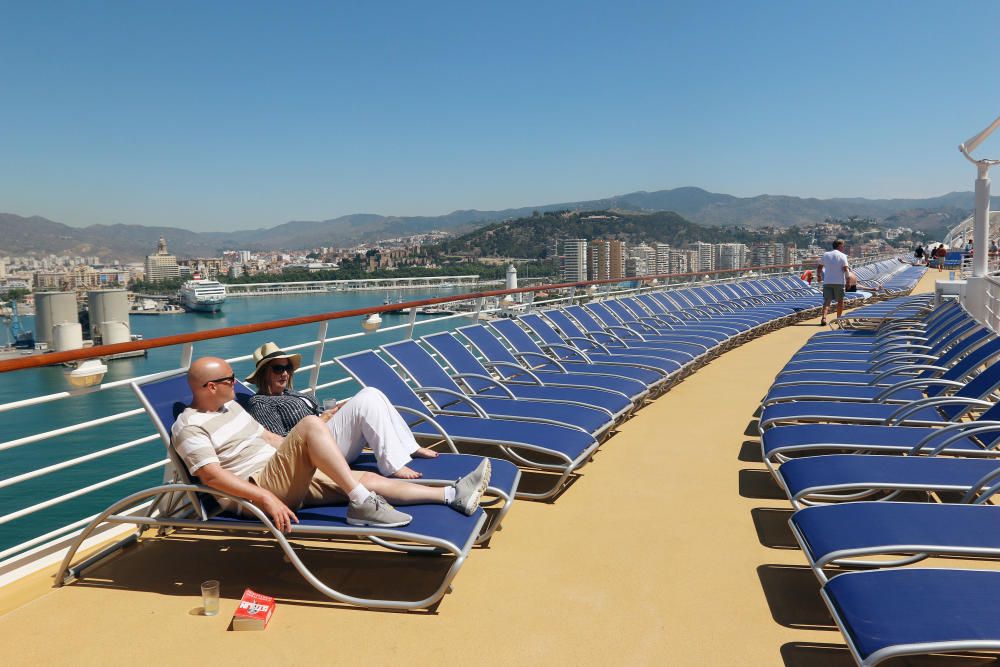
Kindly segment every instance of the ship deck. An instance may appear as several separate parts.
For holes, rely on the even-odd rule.
[[[87,579],[63,588],[52,588],[51,569],[0,589],[0,637],[8,648],[6,664],[117,664],[138,661],[166,664],[257,662],[299,664],[334,659],[378,663],[777,665],[851,665],[852,660],[819,597],[817,583],[786,528],[790,508],[760,461],[754,412],[778,368],[817,328],[813,319],[760,337],[715,359],[629,420],[606,442],[568,490],[551,503],[518,501],[487,548],[476,548],[454,582],[454,589],[433,612],[378,612],[340,606],[319,595],[282,561],[280,550],[264,541],[179,534],[149,539],[91,572]],[[364,552],[336,545],[310,551],[306,559],[319,573],[367,592],[388,588],[419,589],[439,573],[436,559]],[[279,598],[276,614],[264,633],[226,632],[237,601],[246,585]],[[199,582],[215,578],[223,582],[220,615],[200,617]],[[927,273],[917,291],[932,289],[936,274]],[[918,664],[956,664],[925,659]]]

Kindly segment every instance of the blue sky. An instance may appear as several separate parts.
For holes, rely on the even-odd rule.
[[[440,215],[456,209],[529,206],[692,185],[734,195],[920,197],[973,188],[974,172],[955,148],[1000,114],[996,40],[1000,3],[896,1],[680,2],[235,2],[0,2],[0,212],[45,216],[72,225],[123,223],[214,230],[244,229],[365,212],[393,215]],[[1000,158],[1000,139],[993,138],[979,152]]]

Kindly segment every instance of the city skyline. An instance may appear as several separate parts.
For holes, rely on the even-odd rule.
[[[980,53],[979,35],[1000,18],[998,6],[897,2],[846,2],[831,6],[790,4],[602,3],[506,3],[499,7],[440,2],[431,7],[301,4],[179,2],[164,6],[111,2],[96,7],[67,3],[5,6],[3,14],[10,33],[0,46],[7,97],[0,120],[10,131],[0,143],[7,158],[0,166],[0,211],[25,216],[37,215],[74,226],[120,223],[225,232],[367,212],[389,216],[442,215],[455,210],[526,207],[689,186],[741,197],[768,194],[808,197],[929,197],[971,189],[975,173],[956,151],[957,144],[989,123],[997,114],[996,94],[979,82],[997,56]],[[996,141],[979,151],[990,157]]]

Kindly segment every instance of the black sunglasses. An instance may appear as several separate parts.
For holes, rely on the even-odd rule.
[[[234,384],[236,379],[235,374],[230,374],[232,375],[226,377],[210,380],[203,384],[203,388],[208,386],[210,384]]]
[[[290,363],[285,365],[272,364],[268,367],[276,374],[280,374],[284,372],[292,373],[294,369],[293,365]]]

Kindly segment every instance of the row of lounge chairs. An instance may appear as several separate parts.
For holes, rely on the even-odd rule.
[[[320,592],[339,602],[374,608],[417,609],[437,605],[474,546],[487,543],[508,513],[515,498],[550,500],[557,496],[622,420],[716,355],[761,333],[814,314],[821,305],[819,293],[798,278],[786,276],[669,290],[524,313],[519,317],[478,324],[337,357],[336,361],[361,385],[378,387],[398,409],[419,439],[443,444],[447,452],[434,459],[415,460],[411,465],[424,475],[420,483],[446,484],[472,470],[483,457],[460,452],[489,446],[496,455],[483,509],[468,517],[439,506],[407,506],[414,521],[402,528],[382,529],[348,526],[343,505],[302,509],[288,536],[277,531],[260,509],[234,498],[243,515],[220,512],[215,499],[222,495],[190,478],[170,444],[170,425],[191,399],[183,374],[133,387],[169,450],[175,477],[168,483],[128,496],[95,518],[68,553],[56,581],[61,584],[80,576],[110,550],[71,566],[75,550],[102,523],[138,523],[135,540],[144,529],[205,528],[232,532],[271,533],[293,566]],[[419,600],[361,598],[327,586],[297,557],[289,538],[360,538],[396,551],[450,556],[453,561],[438,587]],[[121,512],[147,498],[152,502],[149,511],[139,518]],[[531,488],[522,485],[522,470],[542,479]],[[352,465],[367,470],[376,469],[370,455]],[[249,389],[237,384],[238,400],[249,398]]]
[[[1000,339],[953,302],[912,312],[919,301],[911,298],[900,311],[906,316],[884,318],[876,331],[840,330],[816,334],[782,369],[763,402],[761,422],[762,457],[796,510],[789,522],[793,533],[822,586],[821,594],[859,665],[873,665],[894,657],[958,651],[1000,651],[1000,635],[992,614],[1000,589],[1000,570],[901,567],[935,556],[988,560],[1000,555],[1000,508],[990,503],[1000,485],[1000,403],[996,402],[1000,381]]]

